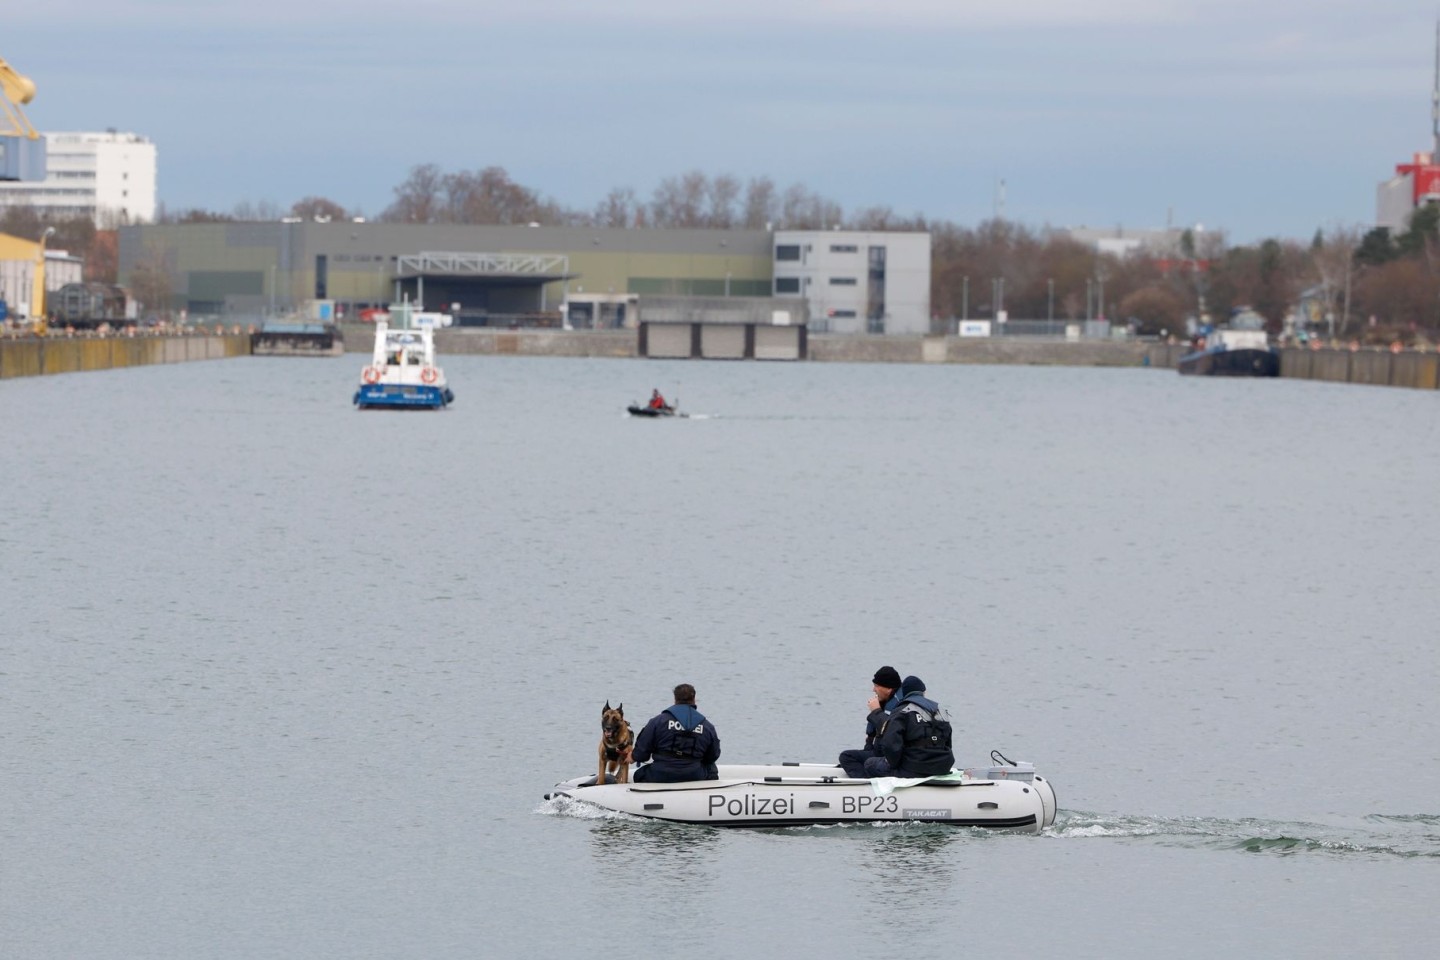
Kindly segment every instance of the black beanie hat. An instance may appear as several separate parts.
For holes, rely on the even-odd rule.
[[[886,665],[879,668],[872,679],[872,683],[881,686],[891,689],[898,689],[901,684],[901,679],[896,669],[891,666]]]
[[[922,693],[926,692],[926,687],[924,683],[920,678],[914,676],[910,676],[905,678],[900,688],[902,696],[908,695],[912,693]]]

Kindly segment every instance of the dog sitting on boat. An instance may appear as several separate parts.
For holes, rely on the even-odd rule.
[[[612,774],[616,783],[629,783],[629,768],[634,742],[634,737],[629,722],[624,718],[623,703],[613,709],[607,700],[601,714],[601,725],[602,733],[598,748],[598,771],[595,784],[604,784]]]

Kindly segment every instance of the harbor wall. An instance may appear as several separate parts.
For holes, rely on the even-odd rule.
[[[923,336],[812,334],[808,337],[808,360],[819,362],[854,362],[1154,367],[1171,370],[1190,348],[1185,344],[1130,340],[1060,340],[1051,338]],[[0,338],[0,379],[250,355],[250,336],[237,330],[228,333],[91,337]],[[1440,353],[1430,350],[1350,346],[1282,348],[1280,377],[1333,382],[1440,390]],[[436,332],[437,350],[443,355],[503,355],[545,357],[633,358],[639,356],[636,330],[584,331],[464,328]],[[373,326],[352,323],[341,327],[346,353],[368,353],[373,347]]]
[[[1051,339],[999,338],[994,339],[892,335],[882,336],[811,333],[808,337],[809,360],[826,362],[967,363],[1070,365],[1143,366],[1146,362],[1146,344],[1136,341],[1088,341],[1070,342]],[[436,350],[441,354],[460,354],[631,358],[639,356],[637,330],[583,331],[469,328],[449,328],[436,332]],[[368,353],[373,349],[374,327],[363,324],[346,324],[341,326],[347,353]]]
[[[807,339],[808,360],[819,362],[857,362],[1149,367],[1172,370],[1191,348],[1188,344],[1151,341],[1030,337],[884,336],[810,333]],[[1281,352],[1281,377],[1346,383],[1440,389],[1440,354],[1429,351],[1335,345],[1322,348],[1285,347]],[[631,358],[639,356],[637,330],[590,331],[454,328],[436,332],[436,346],[440,354],[467,354]],[[368,353],[373,347],[373,327],[361,324],[342,325],[347,352]]]
[[[250,355],[249,335],[232,333],[164,336],[53,337],[41,338],[33,337],[0,339],[0,379],[111,369],[125,367],[215,359]]]

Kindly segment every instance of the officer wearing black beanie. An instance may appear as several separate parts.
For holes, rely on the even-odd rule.
[[[894,667],[887,665],[878,669],[871,680],[874,694],[867,704],[869,712],[867,717],[865,747],[842,751],[838,761],[848,777],[863,778],[865,761],[869,758],[880,756],[876,741],[890,713],[899,704],[899,689],[902,683],[900,675]]]

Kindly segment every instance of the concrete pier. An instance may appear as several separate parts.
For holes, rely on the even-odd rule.
[[[87,337],[50,336],[0,339],[0,379],[108,369],[123,367],[245,356],[250,354],[249,336],[241,333],[219,334],[157,335]]]

